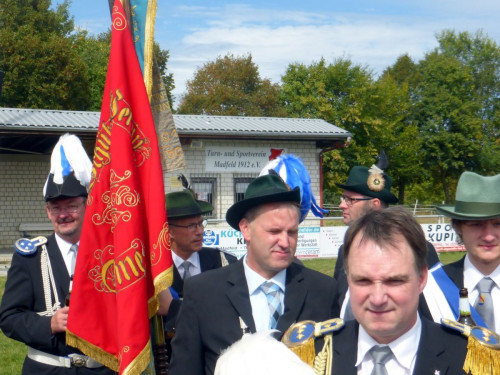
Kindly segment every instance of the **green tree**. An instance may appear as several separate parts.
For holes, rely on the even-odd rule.
[[[0,0],[0,70],[5,71],[4,85],[2,92],[2,104],[6,106],[19,107],[65,109],[87,109],[89,105],[89,88],[87,72],[85,64],[74,47],[74,38],[70,35],[74,27],[73,21],[68,12],[69,2],[65,1],[57,6],[56,10],[49,9],[50,0]]]
[[[320,118],[351,132],[352,136],[351,141],[348,146],[340,150],[333,150],[323,154],[323,168],[325,196],[335,196],[334,191],[338,192],[334,182],[345,180],[350,168],[355,165],[372,165],[380,150],[381,145],[390,143],[384,140],[388,134],[386,130],[387,122],[382,120],[374,110],[377,110],[375,103],[380,96],[379,90],[374,84],[371,71],[362,66],[353,64],[349,59],[339,59],[328,65],[325,60],[321,60],[308,66],[301,64],[290,64],[282,78],[282,92],[281,99],[290,117]]]
[[[481,154],[477,159],[478,164],[474,166],[475,170],[484,174],[491,174],[498,173],[498,165],[500,165],[500,60],[500,48],[498,44],[480,31],[473,34],[466,32],[456,33],[450,30],[445,30],[437,35],[439,46],[435,51],[445,56],[456,58],[461,64],[469,69],[473,83],[472,88],[475,95],[475,99],[479,104],[477,116],[481,119],[484,136],[481,140]]]
[[[280,86],[272,83],[269,79],[262,79],[254,62],[251,55],[236,57],[230,54],[223,57],[218,57],[215,61],[207,63],[195,73],[194,78],[187,83],[188,91],[181,99],[177,113],[188,114],[234,115],[241,116],[282,116],[284,112],[279,103]]]
[[[86,67],[89,89],[89,97],[90,103],[87,110],[96,111],[100,111],[101,107],[108,65],[111,39],[111,32],[109,30],[96,36],[90,35],[85,31],[79,31],[76,36],[75,41],[75,45],[82,60]]]
[[[442,186],[446,202],[452,202],[452,188],[460,174],[466,169],[476,169],[478,162],[484,135],[482,129],[482,121],[478,114],[480,110],[480,106],[476,99],[474,81],[471,70],[459,62],[456,58],[447,56],[434,51],[428,54],[420,63],[420,72],[422,79],[416,89],[415,118],[423,137],[424,162],[426,167],[432,174],[435,180]]]

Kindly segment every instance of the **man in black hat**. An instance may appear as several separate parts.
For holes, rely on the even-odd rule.
[[[207,202],[195,199],[191,190],[185,189],[181,191],[166,194],[167,219],[169,227],[172,255],[174,264],[173,283],[170,289],[174,299],[171,303],[164,321],[164,327],[167,334],[167,338],[171,338],[175,332],[175,323],[181,304],[183,293],[184,280],[190,277],[206,271],[222,267],[237,261],[235,256],[213,248],[203,247],[203,231],[207,221],[201,216],[213,211],[213,206]]]
[[[73,348],[66,345],[65,334],[69,308],[65,300],[71,290],[71,281],[75,267],[78,245],[80,240],[92,165],[78,138],[72,135],[63,135],[55,147],[51,159],[51,170],[44,188],[44,199],[47,203],[46,208],[47,215],[53,226],[54,233],[47,237],[37,237],[33,239],[19,239],[15,245],[16,251],[13,256],[0,309],[0,327],[6,336],[25,343],[28,347],[28,353],[23,365],[22,374],[112,374],[112,371]]]
[[[373,210],[380,210],[398,202],[397,197],[390,191],[392,181],[391,177],[376,165],[372,165],[372,167],[356,166],[352,168],[345,184],[337,183],[335,184],[343,190],[339,207],[343,212],[343,221],[348,226],[354,221],[362,217]],[[334,277],[337,281],[339,290],[339,306],[341,306],[341,311],[340,316],[348,321],[353,318],[348,301],[345,297],[348,291],[348,285],[343,263],[343,246],[340,246],[334,272]],[[427,241],[427,264],[429,268],[439,261],[435,248]],[[426,316],[430,317],[427,311]]]
[[[247,247],[247,254],[236,263],[192,278],[185,283],[183,304],[177,322],[177,331],[172,343],[173,354],[169,371],[169,375],[212,375],[217,359],[222,351],[241,338],[244,333],[276,329],[278,338],[294,322],[304,320],[322,321],[337,316],[335,280],[293,262],[297,243],[300,208],[300,188],[291,190],[278,175],[268,174],[257,178],[249,184],[244,199],[230,207],[226,215],[226,220],[231,227],[241,231]]]

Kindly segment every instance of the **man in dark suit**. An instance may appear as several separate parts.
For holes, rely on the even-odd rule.
[[[298,234],[300,191],[298,187],[292,190],[276,175],[270,174],[259,177],[250,183],[246,191],[244,200],[236,203],[227,210],[226,219],[230,226],[240,230],[247,246],[247,254],[236,263],[220,269],[204,273],[190,279],[185,283],[183,303],[177,323],[177,331],[172,343],[173,353],[169,375],[213,375],[216,361],[222,351],[241,338],[243,333],[278,329],[278,337],[294,322],[302,320],[325,320],[336,316],[336,286],[333,279],[293,262]]]
[[[170,233],[172,256],[174,264],[173,277],[173,282],[170,290],[174,298],[171,303],[164,321],[164,327],[168,337],[172,337],[175,332],[175,322],[182,302],[184,285],[184,279],[206,271],[219,268],[235,262],[237,258],[232,255],[216,249],[203,247],[203,230],[207,221],[201,216],[212,211],[214,207],[207,202],[195,199],[191,190],[185,189],[181,191],[166,194],[166,201],[167,217]],[[186,275],[186,266],[188,269]]]
[[[384,374],[390,374],[465,374],[462,368],[466,357],[467,340],[457,332],[420,317],[417,311],[420,295],[427,281],[427,274],[425,236],[419,223],[403,208],[395,207],[377,211],[372,211],[353,223],[348,230],[344,242],[344,260],[349,285],[352,311],[356,320],[349,321],[343,329],[334,334],[334,345],[332,365],[332,374]]]
[[[347,180],[345,184],[336,183],[337,186],[343,189],[343,193],[339,207],[343,212],[343,217],[344,223],[348,226],[355,220],[374,210],[381,210],[389,207],[389,204],[394,204],[398,202],[397,197],[390,191],[392,180],[389,175],[375,165],[370,168],[360,166],[356,166],[351,169]],[[348,290],[348,285],[344,269],[344,263],[343,246],[340,246],[334,272],[334,277],[337,282],[339,290],[339,306],[341,306],[341,318],[348,320],[353,319],[348,302],[345,298]],[[427,265],[430,268],[439,261],[436,251],[431,243],[426,242],[427,252]],[[424,315],[428,316],[426,310]]]
[[[53,226],[54,233],[48,237],[38,237],[32,240],[24,239],[16,241],[16,248],[8,274],[5,291],[0,308],[0,327],[6,336],[25,343],[28,347],[28,354],[23,365],[22,374],[112,374],[112,371],[73,348],[66,345],[65,334],[69,307],[66,299],[71,289],[71,281],[76,261],[77,249],[80,239],[91,172],[91,163],[77,137],[68,135],[64,135],[55,146],[52,156],[51,170],[44,188],[44,198],[47,203],[46,208],[47,215]]]
[[[458,181],[455,205],[445,205],[436,207],[439,212],[451,218],[452,225],[459,238],[464,245],[467,252],[463,258],[456,262],[447,265],[434,267],[430,275],[430,281],[424,291],[425,299],[435,321],[445,318],[454,319],[458,316],[458,288],[467,288],[472,315],[477,325],[484,326],[500,334],[500,174],[493,176],[482,176],[472,172],[464,172]],[[486,289],[482,286],[486,281]]]

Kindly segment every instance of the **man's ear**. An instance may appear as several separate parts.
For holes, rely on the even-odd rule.
[[[245,218],[242,218],[239,223],[240,232],[241,232],[244,239],[248,242],[250,238],[250,225],[249,221]]]
[[[376,210],[380,210],[382,208],[382,204],[381,200],[377,198],[373,198],[370,202],[372,209]]]

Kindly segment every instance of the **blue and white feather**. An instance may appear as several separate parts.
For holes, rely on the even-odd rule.
[[[53,174],[53,182],[59,185],[63,183],[66,176],[67,176],[73,171],[75,177],[83,187],[88,188],[91,178],[92,163],[84,149],[80,140],[77,136],[69,134],[63,134],[60,138],[54,148],[51,157],[51,165],[50,174]],[[44,197],[46,192],[48,179],[44,187],[43,191]]]
[[[300,158],[291,154],[287,154],[285,155],[281,155],[267,164],[260,172],[260,176],[268,174],[270,169],[274,170],[291,188],[299,187],[301,194],[301,204],[300,208],[301,212],[300,222],[303,222],[310,210],[316,217],[322,217],[328,210],[323,209],[318,205],[312,192],[310,176],[305,166]]]

